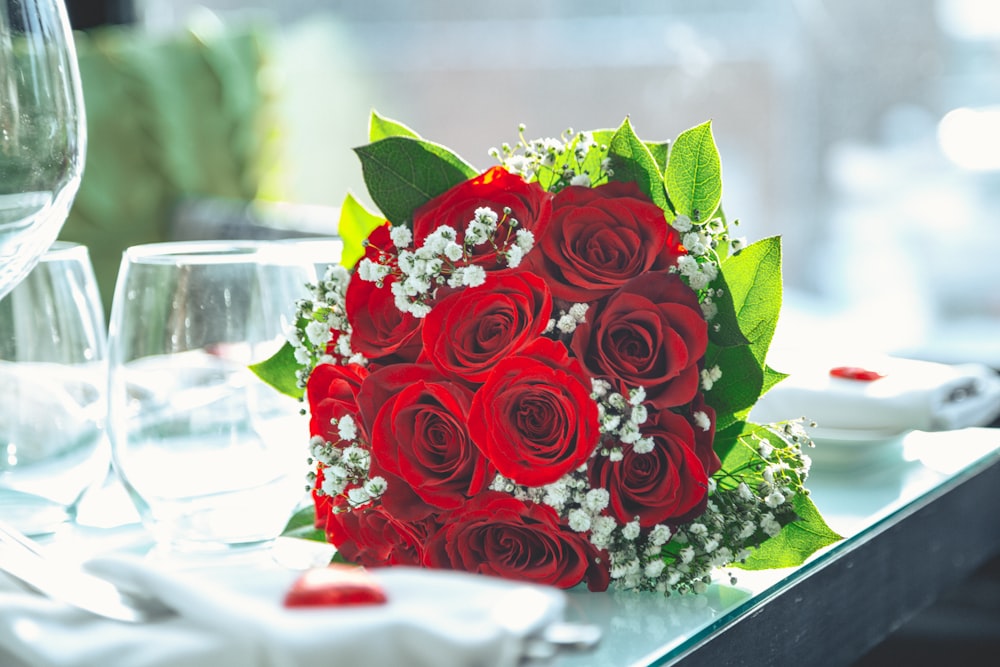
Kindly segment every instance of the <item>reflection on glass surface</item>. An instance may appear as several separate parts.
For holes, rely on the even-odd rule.
[[[871,461],[864,458],[859,465],[814,465],[808,484],[814,501],[831,527],[848,538],[812,558],[800,568],[754,572],[734,571],[736,585],[729,584],[723,571],[705,596],[662,598],[654,594],[616,593],[598,594],[572,590],[568,615],[571,620],[599,624],[606,632],[596,653],[560,658],[557,667],[593,667],[609,664],[633,667],[664,663],[668,657],[675,658],[765,601],[768,595],[809,576],[821,563],[851,550],[857,542],[902,511],[981,461],[995,461],[1000,455],[1000,430],[972,429],[962,431],[930,433],[914,432],[905,437],[893,458],[883,458],[878,465],[865,465]]]

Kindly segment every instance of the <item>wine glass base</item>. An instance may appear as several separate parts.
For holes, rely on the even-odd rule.
[[[66,507],[49,499],[15,490],[0,488],[0,517],[26,535],[34,537],[53,533],[62,525],[75,519],[75,507]]]

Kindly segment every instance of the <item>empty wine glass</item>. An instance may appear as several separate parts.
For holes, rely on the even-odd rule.
[[[279,350],[293,321],[296,300],[307,296],[306,284],[315,281],[314,265],[288,245],[254,242],[207,241],[151,244],[129,248],[124,254],[113,301],[109,337],[109,428],[114,464],[141,517],[159,543],[184,551],[266,542],[278,535],[304,493],[308,427],[298,402],[268,386],[247,368]]]
[[[86,139],[83,103],[74,44],[64,5],[61,0],[0,0],[0,297],[8,293],[31,269],[56,238],[78,189],[83,169]]]
[[[57,241],[25,279],[0,301],[0,385],[3,397],[0,401],[0,516],[24,532],[36,534],[50,531],[73,516],[78,502],[89,485],[101,480],[108,470],[108,452],[103,427],[106,412],[105,317],[86,246]]]

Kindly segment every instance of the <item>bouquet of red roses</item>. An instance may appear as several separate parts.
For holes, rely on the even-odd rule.
[[[759,426],[746,422],[755,400],[784,376],[767,367],[765,357],[781,306],[780,245],[776,238],[749,245],[733,237],[721,208],[721,166],[709,123],[685,131],[671,144],[640,141],[627,120],[615,131],[567,132],[559,139],[525,140],[490,151],[500,164],[480,173],[449,150],[373,113],[370,144],[358,149],[369,194],[382,213],[374,215],[349,196],[338,228],[345,241],[344,258],[314,286],[314,298],[299,303],[299,323],[286,349],[256,369],[262,377],[309,402],[314,524],[347,561],[372,566],[399,564],[458,569],[560,586],[619,587],[666,592],[702,591],[716,568],[791,566],[838,538],[820,519],[803,485],[810,462],[801,449],[810,442],[797,423]]]

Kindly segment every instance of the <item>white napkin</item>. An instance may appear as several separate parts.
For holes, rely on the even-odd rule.
[[[448,667],[483,666],[513,667],[521,658],[523,638],[562,618],[565,602],[562,591],[462,573],[390,567],[372,572],[390,600],[384,605],[310,609],[287,609],[282,606],[284,594],[300,572],[258,563],[205,567],[195,571],[174,571],[147,559],[129,556],[112,556],[90,561],[87,568],[127,587],[136,587],[161,599],[178,611],[180,615],[145,624],[127,624],[104,620],[25,591],[0,574],[0,666],[9,667],[346,667],[394,665]]]
[[[779,369],[791,375],[765,395],[754,409],[752,415],[754,421],[766,423],[804,417],[817,423],[814,435],[836,437],[892,437],[912,430],[931,431],[950,430],[988,424],[1000,414],[1000,376],[987,367],[979,364],[952,365],[890,357],[831,356],[813,352],[807,355],[787,356]],[[839,366],[853,366],[879,372],[885,377],[869,382],[832,377],[829,370]]]

